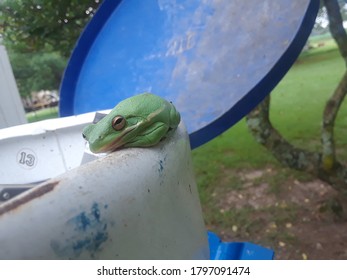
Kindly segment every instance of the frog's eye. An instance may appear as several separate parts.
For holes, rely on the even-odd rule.
[[[124,117],[119,115],[115,117],[112,121],[112,127],[117,131],[121,130],[125,127],[126,121]]]

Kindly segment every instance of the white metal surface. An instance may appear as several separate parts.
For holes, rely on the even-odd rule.
[[[29,124],[11,127],[0,130],[0,185],[7,184],[26,184],[40,182],[52,178],[80,165],[82,160],[85,148],[85,142],[82,136],[83,127],[92,122],[94,118],[94,113],[90,113],[77,116],[53,119]]]
[[[175,133],[155,147],[124,149],[71,170],[16,197],[0,206],[0,259],[209,259],[209,253],[207,239],[191,161],[191,152],[187,133],[182,123]]]
[[[16,84],[8,57],[7,53],[4,46],[3,47],[0,42],[0,128],[3,128],[26,123],[27,122],[23,106],[21,102]]]

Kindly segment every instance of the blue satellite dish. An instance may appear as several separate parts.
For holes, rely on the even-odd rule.
[[[65,72],[61,87],[60,115],[65,116],[112,108],[120,101],[131,96],[147,91],[157,94],[173,102],[180,112],[189,132],[192,148],[204,144],[233,125],[257,105],[277,84],[295,61],[311,32],[319,6],[319,0],[265,0],[261,1],[209,0],[148,0],[144,1],[132,0],[105,0],[82,34],[73,52]]]

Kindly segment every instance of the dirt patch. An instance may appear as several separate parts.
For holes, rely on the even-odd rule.
[[[215,205],[215,210],[217,214],[205,213],[207,217],[207,226],[212,230],[221,235],[224,241],[249,241],[275,250],[275,259],[347,259],[347,200],[342,200],[338,193],[328,185],[318,180],[311,179],[302,181],[298,179],[289,171],[285,171],[285,176],[281,173],[269,168],[262,170],[239,170],[235,171],[225,170],[225,175],[212,195],[211,205]]]
[[[240,209],[246,207],[251,207],[255,209],[260,209],[264,207],[268,207],[272,205],[276,204],[276,197],[273,195],[268,193],[268,189],[269,187],[267,183],[263,183],[257,186],[253,187],[248,185],[242,192],[236,190],[230,191],[225,195],[224,199],[221,200],[221,206],[224,207],[224,210],[229,210],[233,208]]]

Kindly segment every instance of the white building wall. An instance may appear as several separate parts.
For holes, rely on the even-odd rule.
[[[0,44],[0,128],[3,128],[21,124],[27,123],[23,106],[21,102],[19,93],[16,84],[12,70],[5,47]]]

